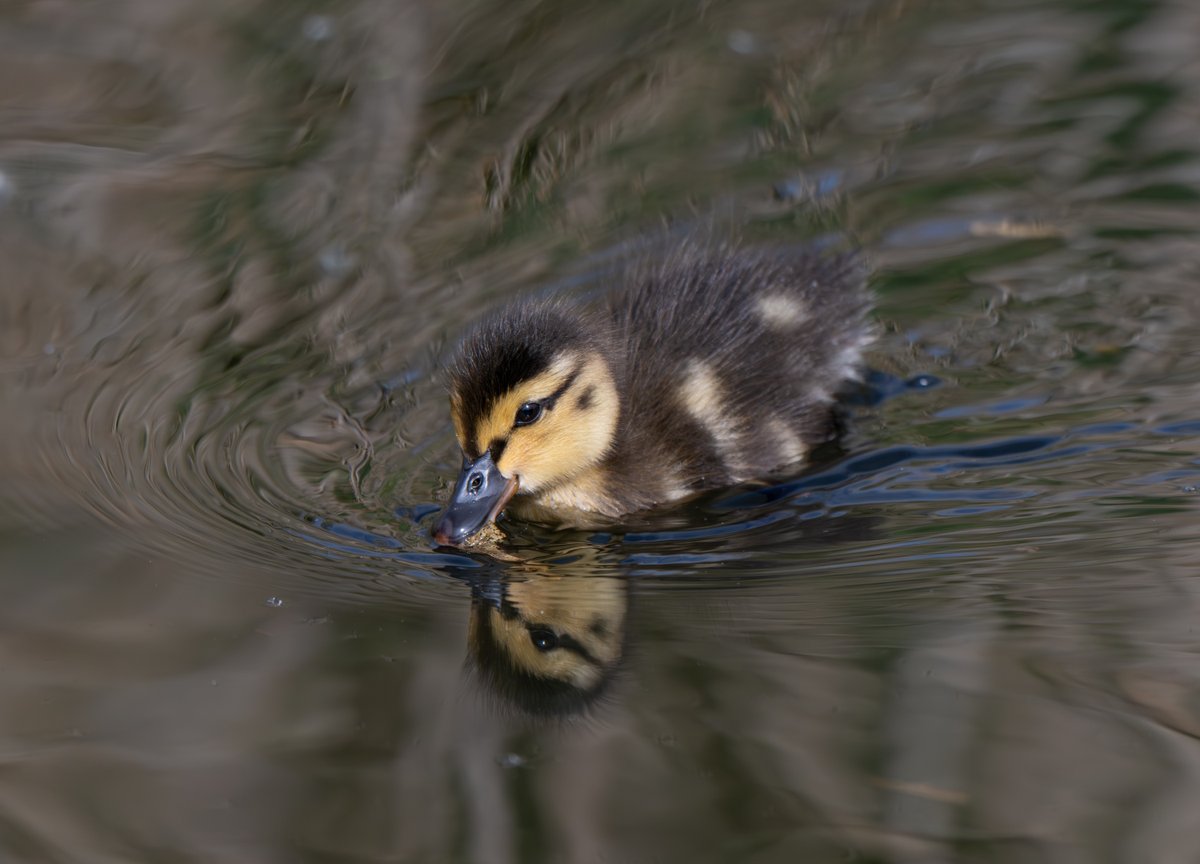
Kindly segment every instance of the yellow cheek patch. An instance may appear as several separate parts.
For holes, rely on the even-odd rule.
[[[574,375],[579,364],[578,358],[573,354],[564,354],[557,358],[546,371],[515,388],[497,399],[488,413],[476,426],[472,441],[480,452],[486,450],[493,440],[506,438],[512,430],[517,411],[526,402],[544,399],[557,391]]]
[[[535,489],[549,479],[577,471],[581,462],[585,462],[588,455],[580,451],[576,437],[563,427],[571,425],[572,419],[564,413],[551,412],[538,423],[514,431],[497,466],[503,474],[510,475],[515,473],[521,476],[523,487],[529,490]]]
[[[498,463],[501,473],[520,476],[521,489],[527,493],[534,493],[578,476],[603,458],[613,441],[620,412],[618,391],[602,356],[594,355],[587,358],[568,375],[569,387],[562,391],[554,407],[537,422],[513,431]]]

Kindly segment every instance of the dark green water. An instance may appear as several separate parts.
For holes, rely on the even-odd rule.
[[[0,8],[0,859],[19,862],[1194,862],[1200,848],[1200,570],[1200,5],[1181,1],[462,3],[115,0],[100,5],[24,0]],[[781,244],[852,242],[871,258],[882,336],[870,356],[884,400],[854,408],[850,436],[810,472],[775,486],[735,489],[598,534],[509,524],[508,560],[433,551],[426,532],[459,467],[438,367],[461,329],[486,307],[527,290],[603,285],[608,262],[641,239],[712,229]],[[465,668],[471,617],[503,591],[572,609],[602,608],[619,626],[621,657],[601,700],[573,719],[530,721]]]

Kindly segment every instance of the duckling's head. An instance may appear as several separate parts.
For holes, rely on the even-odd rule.
[[[606,691],[620,665],[626,642],[625,626],[629,600],[626,580],[592,574],[575,576],[533,576],[523,579],[504,578],[475,586],[469,629],[470,665],[492,694],[529,715],[564,716],[584,711]]]
[[[614,440],[620,402],[612,364],[611,337],[597,320],[561,302],[525,302],[506,308],[480,324],[461,344],[450,377],[451,412],[464,461],[451,501],[435,526],[433,537],[440,544],[459,544],[494,519],[517,491],[534,493],[567,481],[601,461]]]

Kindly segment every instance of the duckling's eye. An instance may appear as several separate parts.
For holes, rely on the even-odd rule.
[[[535,648],[541,652],[547,652],[558,647],[558,639],[555,633],[549,629],[541,628],[536,628],[529,631],[531,641]]]
[[[522,426],[531,424],[538,420],[542,414],[543,408],[542,404],[538,402],[527,402],[520,406],[516,413],[514,426]]]

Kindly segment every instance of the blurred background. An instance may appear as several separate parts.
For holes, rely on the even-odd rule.
[[[363,0],[9,0],[0,13],[0,858],[15,862],[1193,862],[1200,847],[1200,670],[1197,645],[1200,476],[1200,5],[1184,0],[779,0],[602,3]],[[463,327],[491,305],[530,289],[587,290],[637,243],[695,230],[732,231],[760,243],[857,245],[872,263],[882,336],[871,355],[876,390],[852,411],[850,436],[805,474],[768,489],[747,486],[590,535],[512,524],[505,560],[433,551],[426,532],[459,467],[438,366]],[[602,698],[574,716],[529,719],[471,664],[473,624],[492,596],[538,590],[576,609],[600,603],[620,623],[619,655]]]

